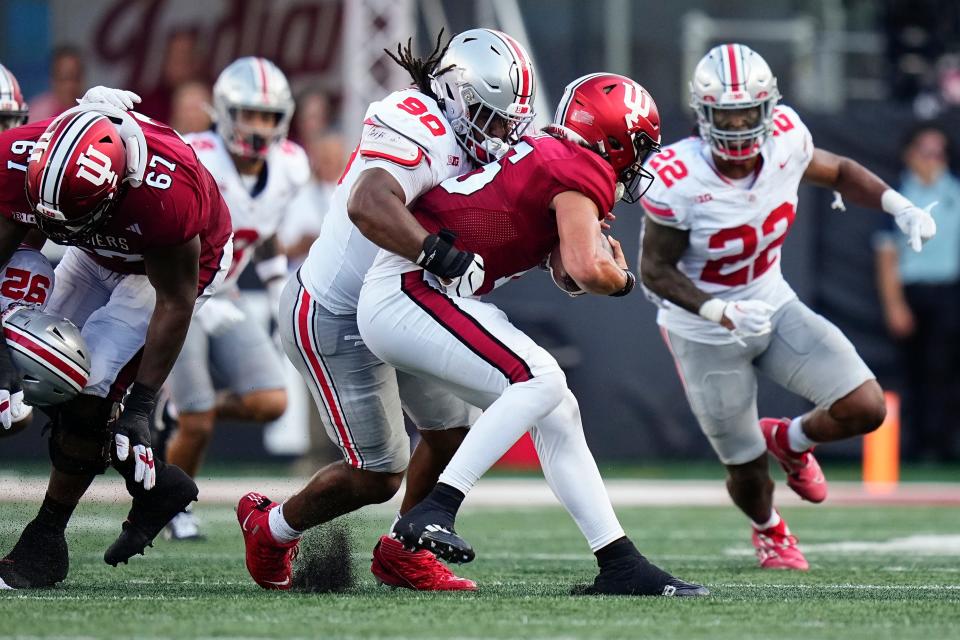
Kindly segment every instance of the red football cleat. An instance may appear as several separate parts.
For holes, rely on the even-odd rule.
[[[797,538],[791,534],[785,521],[781,517],[781,522],[777,525],[764,530],[753,530],[752,540],[762,569],[779,569],[807,571],[810,566],[797,546]]]
[[[803,499],[815,503],[823,502],[827,496],[827,483],[819,464],[812,453],[812,449],[799,453],[790,450],[787,430],[790,424],[790,419],[762,418],[759,424],[765,438],[768,452],[775,457],[787,475],[787,485]]]
[[[299,539],[288,543],[277,543],[270,532],[268,520],[270,511],[280,505],[258,493],[251,492],[241,498],[237,507],[237,518],[243,534],[246,550],[246,566],[251,576],[257,584],[266,589],[279,590],[287,590],[291,588],[292,572],[292,560],[296,557],[299,547]]]
[[[371,571],[379,582],[391,586],[426,591],[475,591],[477,587],[474,581],[456,576],[451,570],[426,549],[413,552],[404,549],[402,543],[384,534],[374,548]]]

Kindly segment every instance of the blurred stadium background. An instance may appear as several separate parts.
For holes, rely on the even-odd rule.
[[[905,133],[920,119],[936,118],[954,132],[960,121],[960,2],[946,0],[687,0],[668,2],[645,0],[311,0],[1,0],[0,5],[0,60],[17,75],[37,120],[62,109],[89,86],[103,84],[136,90],[145,98],[141,110],[186,132],[210,125],[202,106],[219,71],[237,56],[256,54],[272,59],[287,73],[299,97],[292,137],[309,149],[315,179],[282,237],[295,263],[317,231],[331,185],[338,177],[368,102],[407,83],[403,73],[382,52],[411,36],[422,53],[442,27],[449,34],[475,26],[500,27],[529,46],[540,73],[539,111],[545,123],[566,82],[589,71],[606,70],[631,75],[647,87],[659,103],[667,143],[690,133],[693,122],[686,95],[687,78],[699,57],[713,44],[734,39],[750,45],[767,58],[778,77],[785,102],[799,109],[819,146],[858,159],[893,184],[900,183],[900,148]],[[518,324],[558,356],[582,405],[589,442],[598,458],[611,463],[648,463],[655,460],[713,459],[709,447],[697,428],[654,322],[655,308],[638,294],[625,301],[567,299],[540,274],[532,274],[496,295],[496,300]],[[801,193],[798,220],[782,254],[786,276],[802,298],[838,324],[850,336],[888,389],[903,388],[903,366],[895,340],[889,336],[875,285],[873,236],[884,224],[883,216],[852,209],[843,215],[830,210],[830,193],[808,188]],[[293,403],[288,415],[266,429],[221,424],[210,453],[211,461],[256,459],[266,450],[286,462],[305,456],[305,470],[334,455],[320,431],[310,428],[311,405],[292,378]],[[960,451],[956,375],[960,365],[954,354],[943,402],[949,418],[933,445],[910,437],[910,415],[903,416],[904,456],[915,461],[957,462]],[[0,459],[44,462],[47,448],[35,431],[3,442]],[[761,389],[761,412],[772,415],[795,415],[807,408],[802,401],[765,383]],[[614,231],[631,257],[637,255],[641,210],[621,205]],[[824,455],[857,460],[859,442],[825,449]],[[246,302],[266,320],[262,297],[252,284]]]

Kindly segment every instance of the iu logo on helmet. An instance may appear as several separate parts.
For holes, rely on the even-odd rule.
[[[112,169],[112,162],[110,158],[95,148],[90,144],[85,153],[81,153],[77,159],[77,163],[80,167],[77,172],[77,177],[81,177],[87,180],[97,187],[101,186],[106,182],[110,182],[111,186],[115,186],[117,179],[117,175]]]
[[[640,119],[645,118],[649,115],[650,107],[650,100],[646,92],[636,84],[628,82],[622,82],[625,88],[624,101],[625,106],[630,110],[625,117],[627,127],[631,129],[640,125]]]

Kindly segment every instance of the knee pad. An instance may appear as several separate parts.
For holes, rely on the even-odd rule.
[[[114,403],[102,398],[82,395],[59,406],[43,409],[50,418],[50,422],[47,428],[50,432],[49,445],[49,455],[54,468],[64,473],[74,475],[98,475],[104,473],[110,462],[111,422],[115,414]]]

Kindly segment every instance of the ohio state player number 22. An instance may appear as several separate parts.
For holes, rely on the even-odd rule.
[[[712,250],[722,250],[732,243],[742,242],[742,250],[738,253],[711,260],[706,263],[699,278],[704,282],[726,286],[737,286],[744,285],[764,274],[776,260],[770,254],[782,245],[795,217],[795,209],[791,203],[783,203],[774,209],[763,222],[760,229],[748,224],[720,230],[708,239],[708,248]],[[724,267],[736,264],[748,259],[756,253],[759,246],[766,238],[772,238],[751,263],[729,272],[723,272]]]

